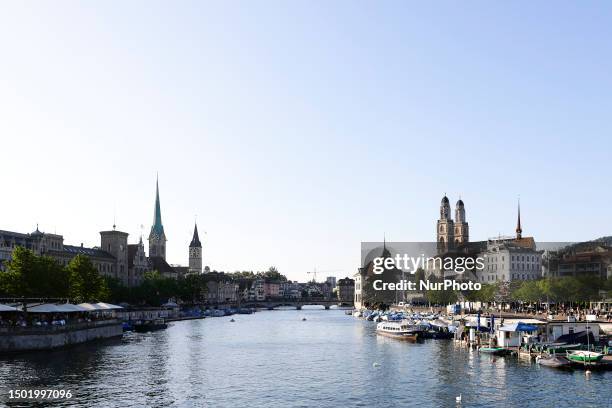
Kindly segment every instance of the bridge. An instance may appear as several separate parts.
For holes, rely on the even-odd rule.
[[[303,306],[319,305],[324,306],[326,310],[330,310],[331,306],[348,307],[353,307],[353,302],[342,302],[336,299],[323,299],[301,298],[299,299],[271,299],[263,301],[253,301],[241,302],[240,306],[244,307],[265,308],[269,310],[272,310],[278,307],[294,307],[298,310],[301,310]]]

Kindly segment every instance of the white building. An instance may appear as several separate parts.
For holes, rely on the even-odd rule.
[[[484,268],[475,272],[476,280],[483,283],[508,282],[516,280],[534,280],[542,277],[542,252],[535,249],[535,244],[528,243],[526,246],[525,241],[512,238],[498,238],[496,239],[490,239],[487,244],[487,249],[480,254],[484,261]]]

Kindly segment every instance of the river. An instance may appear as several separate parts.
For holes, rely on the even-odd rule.
[[[463,407],[607,407],[612,406],[612,372],[594,372],[588,378],[583,371],[566,372],[554,370],[512,357],[493,357],[462,348],[447,340],[428,340],[422,343],[410,344],[376,336],[374,323],[356,319],[340,310],[305,309],[300,311],[290,310],[263,311],[250,315],[236,315],[232,324],[229,317],[175,322],[166,330],[147,334],[128,333],[120,340],[84,345],[65,350],[0,357],[0,405],[5,403],[7,389],[46,388],[70,390],[74,396],[69,400],[52,402],[53,406],[104,407],[178,406],[199,407],[456,407],[455,397],[461,394]]]

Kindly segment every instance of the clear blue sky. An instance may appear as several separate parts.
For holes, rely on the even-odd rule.
[[[340,276],[353,274],[360,260],[359,242],[387,239],[399,241],[433,240],[440,199],[446,191],[453,204],[462,195],[473,240],[514,232],[517,195],[521,196],[524,233],[542,241],[576,241],[612,234],[610,148],[612,100],[612,4],[604,2],[439,2],[348,1],[118,2],[4,2],[0,7],[0,45],[1,229],[30,232],[38,221],[42,230],[64,234],[66,243],[98,245],[98,231],[111,228],[114,218],[136,243],[143,223],[145,239],[152,222],[155,176],[159,170],[163,218],[170,262],[185,264],[195,213],[203,233],[205,263],[218,270],[259,270],[275,265],[292,279],[304,279],[313,266]]]

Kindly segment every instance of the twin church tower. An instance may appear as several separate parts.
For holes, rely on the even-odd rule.
[[[469,227],[466,219],[464,202],[460,199],[458,200],[455,207],[455,220],[453,221],[451,217],[451,210],[448,197],[445,195],[442,199],[440,207],[440,217],[437,223],[437,242],[439,251],[445,251],[469,242]]]
[[[156,193],[153,225],[152,225],[148,240],[149,244],[149,257],[166,259],[166,242],[167,240],[162,222],[159,192],[159,184],[157,179],[156,184]],[[189,273],[202,273],[202,245],[200,241],[196,222],[194,227],[194,231],[192,240],[189,246]]]

